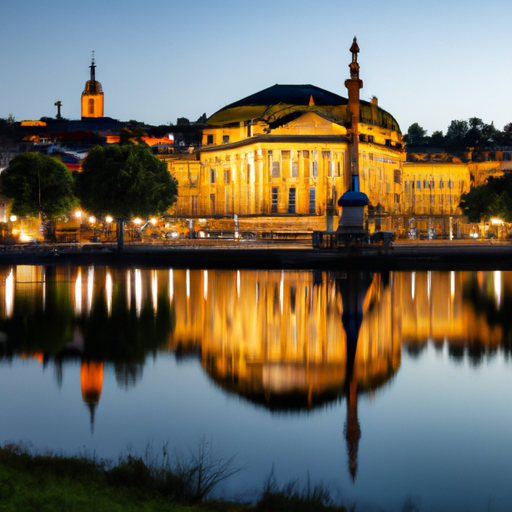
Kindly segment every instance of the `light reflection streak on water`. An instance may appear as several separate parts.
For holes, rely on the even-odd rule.
[[[190,298],[190,271],[188,268],[186,271],[186,297],[188,301]]]
[[[88,269],[87,293],[87,314],[90,315],[92,310],[93,293],[94,289],[94,267],[90,266]]]
[[[455,273],[456,272],[452,271],[450,273],[450,295],[452,303],[454,301],[455,293]]]
[[[431,294],[431,288],[432,278],[431,273],[432,272],[428,271],[427,276],[427,297],[429,302],[430,302]]]
[[[281,315],[283,314],[283,310],[284,304],[283,306],[284,292],[284,273],[282,270],[281,275],[279,293],[280,307],[280,311]]]
[[[208,294],[208,272],[209,271],[205,270],[203,272],[203,294],[204,300],[207,300]]]
[[[153,308],[155,316],[157,314],[158,304],[158,289],[157,272],[153,269],[152,274],[151,286],[152,296]]]
[[[501,271],[494,271],[493,275],[494,279],[494,296],[497,308],[498,309],[500,309],[501,303],[501,294],[502,284],[501,279],[502,275]]]
[[[108,271],[106,277],[106,289],[105,294],[106,292],[107,312],[108,316],[110,317],[112,313],[112,298],[113,288],[112,277],[110,271]]]
[[[169,272],[169,298],[171,304],[173,302],[174,294],[174,276],[173,269],[170,269]]]
[[[237,274],[237,285],[236,283],[237,291],[237,296],[239,299],[240,295],[240,272],[238,269]]]
[[[82,280],[81,269],[78,269],[77,276],[75,283],[75,314],[79,317],[82,313]]]
[[[131,305],[131,292],[132,294],[131,285],[131,271],[127,269],[126,276],[127,281],[126,292],[126,299],[127,309],[130,309]]]
[[[411,274],[411,296],[413,300],[415,299],[416,279],[416,274],[417,273],[413,272]]]
[[[135,303],[136,315],[139,319],[142,309],[142,278],[140,269],[135,269],[135,276],[134,280],[135,292]]]
[[[5,282],[5,314],[6,318],[10,318],[13,314],[14,302],[14,280],[13,269],[11,268]]]
[[[45,311],[46,305],[46,270],[43,266],[42,272],[43,290],[43,312]]]

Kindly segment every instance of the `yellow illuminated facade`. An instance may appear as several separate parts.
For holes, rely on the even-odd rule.
[[[81,97],[81,114],[82,118],[99,118],[104,117],[104,94],[102,88],[101,83],[96,80],[95,75],[95,68],[96,68],[93,57],[90,69],[90,80],[87,81]]]
[[[360,110],[356,131],[350,104],[352,91],[348,99],[311,85],[275,85],[225,107],[211,116],[203,133],[202,147],[178,160],[171,156],[161,157],[168,161],[170,172],[177,178],[179,195],[176,210],[177,215],[204,216],[242,216],[241,221],[265,228],[267,222],[301,230],[325,229],[327,217],[334,218],[332,228],[336,228],[338,215],[337,200],[350,186],[354,146],[358,147],[358,159],[361,172],[361,190],[367,194],[372,206],[392,211],[403,191],[400,182],[405,154],[402,136],[396,119],[379,107],[376,97],[371,102],[357,100]],[[353,143],[353,133],[357,133],[357,144]]]
[[[357,167],[360,191],[368,195],[369,203],[366,220],[369,230],[392,230],[405,237],[411,227],[420,231],[431,229],[439,235],[459,236],[471,227],[462,227],[463,217],[459,206],[461,195],[500,172],[500,161],[485,162],[461,161],[444,153],[432,159],[423,154],[407,158],[399,126],[392,115],[380,108],[376,97],[369,101],[359,100],[359,90],[349,86],[355,81],[362,87],[357,71],[350,67],[351,79],[347,81],[348,99],[310,85],[275,85],[225,107],[212,115],[203,131],[202,146],[185,154],[158,156],[167,161],[170,173],[178,180],[178,199],[173,213],[182,217],[240,217],[241,229],[265,230],[278,228],[303,231],[336,229],[340,212],[336,201],[351,186],[351,175]],[[354,115],[354,105],[359,108],[358,116]]]

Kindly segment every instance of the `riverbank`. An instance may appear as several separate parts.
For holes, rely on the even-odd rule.
[[[26,264],[43,265],[109,265],[133,267],[229,269],[287,269],[380,271],[415,270],[512,270],[512,242],[462,240],[438,241],[399,242],[388,249],[375,245],[343,248],[339,250],[325,250],[313,249],[309,243],[300,241],[286,242],[275,242],[219,240],[187,240],[168,244],[156,243],[142,243],[126,244],[122,253],[118,252],[115,244],[32,244],[0,246],[0,265]]]
[[[116,465],[104,460],[97,461],[83,456],[69,457],[50,454],[33,454],[19,445],[10,444],[0,448],[0,510],[12,510],[46,512],[74,511],[119,512],[143,511],[150,512],[342,512],[349,512],[346,507],[334,504],[327,487],[307,483],[302,489],[296,482],[278,486],[272,474],[262,483],[262,491],[256,502],[229,502],[219,498],[212,500],[207,498],[214,486],[231,474],[230,459],[193,459],[174,466],[149,464],[140,458],[129,456],[120,460]],[[207,492],[203,495],[197,493],[198,488]],[[202,471],[198,481],[197,470]],[[193,494],[185,494],[187,490]]]

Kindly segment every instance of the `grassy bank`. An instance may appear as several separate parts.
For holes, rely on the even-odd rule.
[[[49,453],[39,454],[33,453],[19,445],[8,444],[0,448],[0,511],[54,512],[59,511],[86,512],[124,512],[137,511],[198,512],[202,511],[231,512],[307,512],[347,512],[347,508],[334,504],[327,489],[321,485],[310,485],[300,486],[298,482],[290,482],[282,486],[278,485],[272,471],[263,483],[262,489],[256,503],[237,503],[208,499],[211,492],[218,483],[241,469],[232,466],[233,458],[224,459],[213,456],[208,443],[203,443],[188,459],[180,458],[155,464],[146,459],[129,456],[119,460],[117,464],[81,456],[69,457]]]

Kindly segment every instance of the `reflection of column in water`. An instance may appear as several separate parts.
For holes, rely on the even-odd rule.
[[[347,355],[346,362],[346,376],[345,385],[347,400],[347,419],[344,430],[349,459],[349,471],[354,481],[357,471],[357,460],[358,446],[361,435],[361,431],[357,415],[357,382],[354,372],[354,365],[360,328],[363,320],[363,303],[372,281],[372,273],[351,272],[336,280],[341,293],[343,306],[342,321],[346,334]]]

